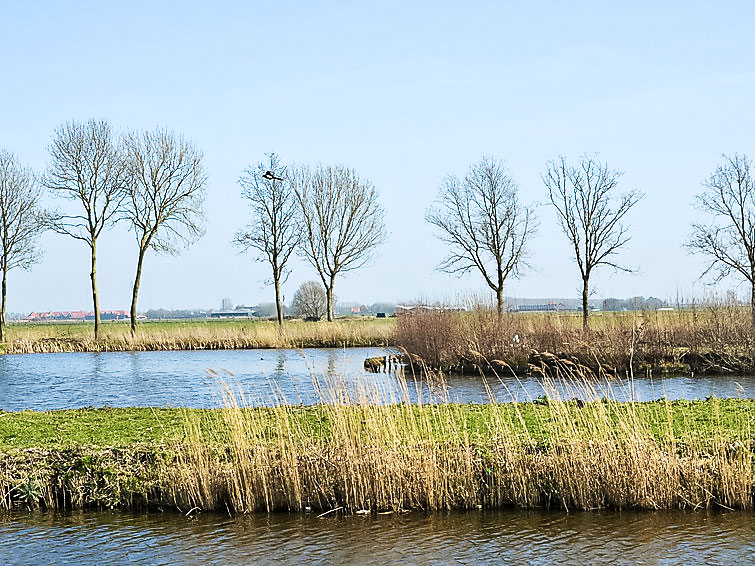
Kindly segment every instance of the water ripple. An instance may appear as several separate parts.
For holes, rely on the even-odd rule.
[[[729,564],[752,563],[755,555],[755,536],[752,513],[578,513],[501,511],[439,514],[416,514],[369,517],[357,516],[318,518],[311,515],[274,514],[232,518],[209,513],[190,520],[179,514],[81,513],[18,513],[0,518],[0,557],[3,564],[137,564],[164,565],[187,564],[307,564],[313,566],[332,564],[473,565],[526,563],[536,565],[601,563],[606,564]]]

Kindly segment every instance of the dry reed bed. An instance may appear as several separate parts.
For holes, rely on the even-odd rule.
[[[282,331],[273,323],[259,322],[228,324],[199,323],[193,324],[146,324],[139,328],[134,338],[128,334],[126,325],[120,324],[105,327],[104,336],[96,341],[84,333],[85,328],[72,325],[39,325],[32,329],[12,327],[11,338],[3,352],[13,354],[77,352],[99,352],[238,349],[273,348],[338,347],[384,346],[389,343],[393,326],[382,322],[344,320],[333,323],[320,322],[316,323],[290,322],[285,324]]]
[[[679,373],[693,371],[699,373],[746,373],[755,371],[755,340],[751,331],[749,309],[731,305],[713,305],[705,307],[656,312],[596,313],[591,316],[591,330],[582,332],[580,315],[572,313],[508,313],[499,318],[494,310],[480,306],[471,312],[459,312],[451,309],[414,312],[398,316],[394,343],[432,369],[464,373],[477,373],[491,365],[499,367],[508,365],[520,372],[528,369],[533,351],[551,353],[591,368],[624,375],[631,366],[638,372]]]
[[[240,513],[260,511],[383,511],[465,509],[479,507],[550,507],[570,510],[606,508],[661,509],[705,509],[715,507],[752,510],[755,504],[754,413],[752,403],[743,402],[724,418],[718,418],[717,399],[704,402],[712,419],[703,423],[685,416],[681,431],[673,426],[677,411],[671,403],[645,404],[595,400],[583,404],[552,397],[544,405],[522,404],[459,405],[442,402],[416,405],[408,402],[408,384],[401,383],[404,392],[397,395],[362,384],[356,395],[339,384],[323,387],[323,405],[307,408],[282,403],[266,410],[247,407],[255,401],[236,388],[224,388],[225,410],[184,412],[185,434],[180,444],[161,447],[129,447],[119,450],[78,447],[65,451],[13,451],[3,455],[0,466],[2,506],[99,507],[173,507],[182,510],[218,510]],[[588,383],[582,391],[582,399],[597,391]]]

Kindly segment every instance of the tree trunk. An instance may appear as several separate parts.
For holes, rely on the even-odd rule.
[[[91,279],[92,293],[94,312],[94,337],[96,341],[99,338],[100,324],[100,313],[98,296],[96,282],[96,242],[93,238],[91,245],[91,273],[90,275]]]
[[[333,291],[334,281],[332,277],[329,285],[326,289],[327,316],[327,321],[332,323],[333,319]]]
[[[582,305],[583,325],[583,330],[586,331],[588,330],[588,321],[589,309],[588,304],[589,282],[589,276],[583,277]]]
[[[274,274],[274,282],[276,302],[277,318],[278,324],[281,328],[283,324],[283,315],[281,298],[280,293],[280,277],[276,274]]]
[[[133,288],[130,315],[131,338],[135,338],[137,315],[137,301],[143,262],[147,247],[141,247],[139,253],[137,267]]]
[[[7,277],[7,269],[3,267],[2,283],[1,296],[2,294],[0,309],[0,342],[5,341],[6,310]]]
[[[755,334],[755,282],[752,283],[751,298],[751,330],[754,336]],[[3,301],[4,299],[4,282],[3,284]],[[3,316],[5,311],[3,310]]]
[[[499,286],[496,291],[497,299],[497,313],[499,318],[503,317],[504,297],[504,291],[503,286]]]

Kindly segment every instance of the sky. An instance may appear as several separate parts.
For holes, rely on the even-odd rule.
[[[532,270],[507,284],[506,294],[515,297],[578,297],[580,276],[540,178],[548,161],[562,155],[573,161],[586,152],[624,173],[619,189],[637,189],[646,195],[626,217],[632,239],[616,258],[634,272],[595,271],[593,297],[700,297],[734,288],[743,297],[747,291],[736,278],[712,287],[699,279],[705,262],[682,248],[693,221],[705,219],[693,206],[695,195],[726,153],[755,154],[755,33],[755,3],[746,2],[284,2],[0,2],[0,145],[40,173],[46,169],[51,135],[62,122],[105,117],[118,129],[170,128],[185,135],[203,150],[208,174],[207,226],[204,238],[177,256],[148,255],[145,263],[138,308],[219,308],[224,296],[241,305],[273,301],[267,265],[231,246],[234,233],[251,220],[237,181],[242,171],[274,150],[288,164],[340,163],[353,168],[378,189],[389,235],[370,264],[335,281],[339,299],[359,302],[437,300],[487,293],[478,274],[459,278],[436,270],[447,251],[423,218],[446,174],[462,175],[484,155],[505,160],[520,190],[520,202],[536,206],[540,228],[530,245]],[[9,275],[8,311],[91,308],[88,249],[84,243],[49,232],[41,240],[45,259],[28,272],[14,271]],[[98,279],[102,309],[128,308],[136,262],[137,242],[124,224],[104,234],[99,243]],[[297,258],[283,292],[288,303],[301,282],[317,278],[312,266]]]

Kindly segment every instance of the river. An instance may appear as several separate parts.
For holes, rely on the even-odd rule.
[[[352,391],[365,388],[379,392],[381,399],[388,402],[408,396],[414,401],[448,400],[455,402],[488,402],[492,396],[499,402],[530,400],[544,394],[543,382],[539,378],[505,376],[489,378],[486,383],[476,376],[449,376],[446,388],[429,388],[422,380],[415,382],[410,376],[408,389],[403,393],[392,374],[374,374],[363,371],[363,362],[366,357],[385,355],[386,350],[378,348],[343,349],[183,351],[153,352],[36,354],[0,356],[0,410],[13,411],[26,409],[47,410],[96,406],[157,406],[211,408],[222,404],[218,395],[220,377],[241,387],[255,404],[268,404],[278,402],[311,404],[326,400],[331,386]],[[718,397],[755,397],[755,376],[684,376],[665,379],[638,377],[634,380],[634,397],[638,400],[653,400],[665,396],[670,399]],[[554,385],[562,398],[612,395],[620,399],[628,399],[632,392],[626,380],[619,380],[609,384],[595,382],[595,391],[584,392],[581,385],[559,383]]]
[[[470,512],[365,516],[356,515],[270,514],[229,517],[213,513],[187,517],[180,513],[76,512],[16,512],[0,516],[0,563],[5,564],[253,564],[417,564],[689,564],[742,564],[755,562],[755,523],[751,512],[685,512],[649,513],[482,510]],[[0,356],[0,410],[45,410],[94,406],[161,406],[218,407],[221,379],[241,388],[253,403],[315,403],[329,398],[330,387],[351,392],[371,391],[381,403],[401,399],[460,402],[523,401],[541,396],[549,387],[536,378],[500,377],[484,381],[477,377],[450,377],[444,389],[410,378],[405,389],[392,373],[365,373],[363,359],[388,353],[379,347],[350,349],[254,350],[13,355]],[[638,400],[720,397],[755,397],[755,376],[714,377],[635,378],[633,395]],[[624,400],[633,394],[626,380],[608,384],[592,383],[588,393],[575,384],[551,384],[562,397],[611,395]]]
[[[328,516],[277,514],[231,517],[205,513],[191,519],[176,513],[135,514],[120,512],[52,513],[45,512],[19,513],[0,521],[0,554],[7,565],[46,564],[110,565],[114,564],[187,565],[224,564],[328,565],[333,564],[385,565],[590,564],[698,564],[717,565],[752,564],[755,559],[755,523],[751,513],[695,512],[528,512],[515,510],[373,516]]]

